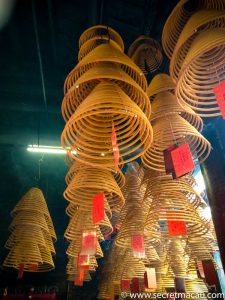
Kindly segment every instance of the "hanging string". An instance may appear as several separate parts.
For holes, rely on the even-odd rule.
[[[44,76],[43,70],[43,66],[41,54],[39,39],[37,23],[37,20],[35,10],[35,5],[34,1],[36,0],[32,0],[32,8],[33,22],[35,34],[36,43],[38,59],[39,61],[39,66],[41,79],[42,87],[43,97],[45,108],[46,114],[47,112],[47,103],[46,92]]]

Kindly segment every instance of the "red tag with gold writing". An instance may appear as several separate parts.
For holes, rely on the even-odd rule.
[[[128,279],[122,279],[121,282],[121,290],[124,291],[130,291],[130,280]]]
[[[116,169],[118,168],[119,162],[119,150],[118,146],[116,133],[114,124],[112,121],[112,144],[114,157],[114,161]]]
[[[224,120],[225,118],[225,81],[222,81],[213,88],[214,93],[219,107],[221,112],[221,114]]]
[[[104,220],[104,192],[97,194],[93,199],[93,224],[95,224],[103,220]]]
[[[186,235],[187,233],[186,223],[183,221],[170,221],[166,222],[168,223],[168,230],[169,236],[175,236],[182,235]]]
[[[178,178],[194,170],[195,168],[194,162],[193,161],[191,152],[188,144],[186,143],[182,145],[171,151],[171,156],[173,164],[174,170],[174,172],[172,172],[173,178]]]
[[[80,254],[85,255],[95,255],[97,251],[97,235],[96,230],[83,230],[82,237],[82,242]]]
[[[77,261],[77,265],[78,269],[85,269],[89,270],[89,263],[90,263],[89,259],[89,255],[84,255],[78,254]]]
[[[136,257],[143,258],[145,257],[145,253],[144,238],[142,234],[133,234],[131,237],[131,245],[133,252],[134,256]]]
[[[24,271],[24,265],[22,262],[19,266],[18,273],[18,277],[16,278],[21,279],[22,279]]]

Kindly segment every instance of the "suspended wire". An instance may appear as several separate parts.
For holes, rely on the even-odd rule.
[[[46,92],[44,76],[43,67],[42,59],[41,54],[39,39],[38,30],[36,14],[35,9],[35,0],[32,0],[32,10],[33,20],[35,35],[37,51],[39,63],[40,74],[41,78],[42,88],[43,93],[43,97],[45,108],[46,114],[47,112],[47,103]]]

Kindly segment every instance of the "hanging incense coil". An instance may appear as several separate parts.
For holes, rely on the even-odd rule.
[[[159,43],[155,40],[147,36],[140,35],[134,42],[133,42],[129,48],[128,52],[128,56],[137,64],[144,74],[152,73],[156,71],[160,66],[162,62],[163,58],[161,47]]]
[[[80,50],[78,55],[78,59],[80,60],[91,51],[96,47],[100,45],[101,44],[108,42],[109,40],[115,42],[120,48],[122,52],[124,49],[124,44],[122,39],[120,35],[114,30],[110,27],[102,25],[98,25],[89,28],[82,33],[79,40],[79,46]]]
[[[162,92],[166,92],[168,91],[174,93],[175,89],[175,85],[170,76],[164,73],[161,73],[154,76],[149,85],[147,91],[148,97],[149,95],[150,100],[153,100],[157,94],[161,93]]]
[[[148,117],[150,116],[150,104],[148,100],[147,96],[144,90],[137,84],[135,80],[130,77],[121,67],[112,62],[98,62],[97,64],[93,65],[93,67],[85,72],[81,77],[77,79],[73,86],[67,91],[63,100],[62,107],[62,111],[65,122],[70,118],[77,108],[101,81],[108,81],[117,85],[139,106]]]
[[[171,58],[173,54],[176,45],[179,37],[185,25],[193,13],[200,9],[208,8],[220,10],[225,9],[225,4],[223,0],[214,0],[210,1],[206,0],[198,0],[194,2],[187,0],[181,0],[177,4],[168,18],[164,26],[162,36],[162,44],[164,51],[169,58]]]
[[[67,185],[69,185],[72,180],[78,172],[80,169],[87,168],[87,166],[81,164],[76,161],[73,161],[69,163],[70,168],[66,176],[65,180]],[[121,170],[121,169],[118,168],[115,172],[114,168],[112,171],[111,169],[112,174],[114,177],[119,187],[122,188],[125,184],[125,177]],[[101,170],[103,169],[99,169],[99,172],[103,171]]]
[[[174,114],[172,115],[168,115],[164,118],[157,119],[153,123],[154,140],[151,146],[147,152],[142,156],[142,163],[147,167],[154,170],[162,172],[165,171],[165,165],[164,160],[163,151],[167,149],[172,145],[179,143],[181,141],[188,143],[194,160],[198,159],[197,164],[201,164],[202,162],[206,160],[209,155],[211,150],[211,146],[209,142],[192,126],[178,114]]]
[[[185,253],[185,241],[182,240],[178,238],[174,238],[169,241],[168,254],[169,264],[172,270],[175,277],[184,278],[187,276],[188,258],[187,254],[186,256]]]
[[[122,206],[125,201],[121,191],[114,178],[110,171],[98,168],[93,168],[86,166],[79,170],[73,177],[64,193],[64,196],[66,200],[78,206],[80,210],[91,212],[93,205],[93,198],[100,193],[104,192],[105,200],[105,207],[106,211],[110,214],[110,206],[113,211],[113,208],[118,205]]]
[[[223,54],[225,47],[225,29],[210,29],[203,32],[198,36],[196,38],[192,44],[188,53],[183,63],[180,73],[181,74],[177,83],[176,90],[176,96],[181,105],[184,103],[193,109],[199,116],[208,117],[213,117],[218,116],[221,114],[213,89],[215,86],[225,79],[225,70],[224,72],[225,59]],[[207,65],[207,69],[205,69],[205,65]]]
[[[224,10],[203,9],[197,12],[191,16],[180,35],[173,53],[170,64],[170,74],[175,83],[178,80],[185,58],[189,51],[193,42],[197,36],[202,34],[202,32],[211,28],[225,28],[225,14]]]
[[[190,108],[186,105],[182,107],[178,102],[176,98],[172,93],[168,92],[160,92],[155,98],[152,104],[152,114],[150,120],[151,122],[159,118],[164,118],[168,115],[174,114],[178,114],[180,115],[193,126],[200,132],[202,131],[203,127],[203,122],[201,118]]]
[[[65,237],[70,240],[73,240],[77,238],[78,235],[79,237],[83,229],[93,229],[97,230],[97,238],[100,240],[104,240],[103,234],[104,236],[111,234],[113,230],[112,226],[105,213],[105,220],[101,221],[98,225],[93,225],[92,221],[92,217],[87,214],[86,216],[83,216],[83,212],[79,210],[77,210],[71,218],[68,226],[65,233]]]
[[[67,123],[62,134],[61,143],[65,149],[68,147],[73,151],[77,152],[76,160],[82,163],[92,165],[90,166],[114,167],[114,161],[111,137],[112,133],[112,120],[114,123],[120,156],[123,158],[123,163],[131,161],[145,153],[152,141],[152,128],[147,118],[136,104],[132,102],[122,90],[118,86],[105,82],[101,82],[79,107]],[[134,152],[138,149],[142,149],[140,152]],[[93,149],[93,142],[95,146]]]
[[[81,76],[96,65],[96,63],[106,62],[110,62],[115,64],[115,68],[117,66],[123,70],[145,91],[147,90],[147,82],[141,71],[135,63],[126,55],[116,47],[110,41],[109,43],[100,45],[83,58],[77,65],[69,74],[66,79],[64,86],[64,92],[66,93],[76,82]]]

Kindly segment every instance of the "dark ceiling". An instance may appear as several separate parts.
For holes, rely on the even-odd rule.
[[[60,145],[60,134],[64,125],[60,111],[63,94],[63,86],[67,73],[77,64],[78,40],[82,32],[89,27],[98,24],[104,24],[110,26],[120,33],[125,43],[126,51],[131,43],[141,34],[145,34],[160,41],[163,26],[169,14],[178,1],[174,0],[64,0],[17,0],[9,20],[0,31],[0,136],[0,151],[1,155],[0,166],[1,173],[0,194],[0,264],[7,253],[4,249],[4,244],[9,234],[7,230],[10,223],[10,212],[22,195],[31,187],[38,184],[43,189],[54,224],[58,235],[56,263],[56,270],[46,275],[25,276],[23,283],[58,285],[63,294],[66,289],[66,282],[65,269],[66,257],[65,253],[66,243],[63,239],[63,234],[68,220],[65,211],[66,202],[62,196],[65,186],[64,179],[67,169],[64,156],[55,156],[45,155],[40,163],[41,175],[39,184],[37,180],[39,160],[43,157],[37,154],[32,154],[26,151],[26,145],[31,144],[52,145]],[[16,275],[0,270],[0,286],[4,286],[10,283],[16,282]],[[165,59],[161,68],[162,72],[167,70],[168,63]],[[37,39],[40,52],[38,57]],[[46,96],[43,95],[43,85]],[[95,285],[95,281],[88,286]],[[40,70],[40,65],[42,69],[42,76]],[[86,294],[85,299],[89,299]]]

